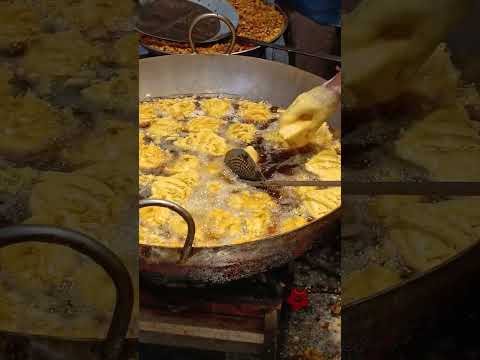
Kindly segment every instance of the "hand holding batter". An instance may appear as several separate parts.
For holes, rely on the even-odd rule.
[[[473,0],[405,0],[401,1],[391,0],[363,0],[352,13],[343,16],[342,55],[343,64],[346,69],[344,77],[344,103],[350,107],[367,107],[379,103],[390,101],[402,93],[414,78],[419,67],[425,62],[440,43],[446,40],[449,31],[456,24],[468,13]]]
[[[280,127],[279,132],[283,139],[293,148],[302,147],[312,142],[314,136],[317,130],[337,111],[340,104],[341,82],[341,73],[338,73],[336,76],[326,83],[298,96],[295,100],[282,115],[280,118]]]

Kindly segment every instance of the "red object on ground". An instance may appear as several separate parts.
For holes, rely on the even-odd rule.
[[[287,297],[287,302],[291,307],[294,312],[307,308],[309,305],[309,301],[308,294],[306,290],[300,290],[296,288],[293,288],[288,298]]]

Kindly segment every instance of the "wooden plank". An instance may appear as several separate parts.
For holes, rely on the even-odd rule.
[[[168,334],[162,334],[146,331],[140,331],[140,342],[143,343],[153,344],[165,346],[171,346],[196,349],[231,353],[254,354],[260,354],[263,350],[263,345],[248,343],[243,343],[235,341],[227,341],[215,339],[209,339],[185,336],[180,336]]]
[[[140,332],[147,332],[160,334],[167,334],[181,336],[187,336],[197,338],[222,340],[227,341],[248,343],[255,344],[264,344],[264,335],[260,333],[225,329],[217,329],[206,327],[196,326],[181,324],[163,323],[155,321],[139,320]]]
[[[277,355],[278,323],[278,311],[274,310],[265,315],[265,326],[264,334],[265,338],[264,343],[264,347],[263,360],[277,360]]]
[[[178,299],[157,298],[151,295],[142,293],[141,298],[141,306],[145,308],[173,308],[177,307],[183,311],[210,313],[215,313],[219,314],[245,316],[252,317],[263,317],[266,312],[270,311],[273,307],[277,308],[281,306],[282,300],[281,298],[276,301],[252,303],[230,303],[226,301],[216,300],[212,300],[210,301],[198,299],[192,302],[190,297]]]
[[[177,324],[186,324],[194,326],[199,326],[213,328],[244,331],[263,332],[264,328],[264,322],[263,318],[256,319],[252,318],[243,318],[214,314],[179,313],[172,313],[167,310],[149,309],[142,309],[140,313],[140,320],[156,322],[163,322]]]

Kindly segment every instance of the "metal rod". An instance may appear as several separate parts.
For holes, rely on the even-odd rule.
[[[480,182],[368,182],[358,183],[343,181],[318,181],[314,180],[308,181],[276,181],[272,180],[262,181],[254,181],[242,180],[247,184],[258,187],[274,187],[287,186],[291,187],[300,186],[331,187],[342,187],[342,193],[345,195],[433,195],[456,196],[480,196]]]
[[[347,195],[430,195],[461,196],[480,196],[480,182],[372,182],[356,183],[343,181],[342,184],[342,194]]]
[[[316,53],[312,53],[307,51],[286,46],[279,45],[265,42],[246,38],[237,36],[237,41],[242,42],[249,43],[253,45],[268,47],[272,48],[302,55],[321,59],[328,60],[336,62],[341,63],[341,57],[334,55],[321,52]]]
[[[242,180],[246,183],[253,186],[280,187],[284,186],[293,187],[305,186],[324,187],[338,187],[342,185],[341,181],[322,181],[318,180],[302,181],[277,181],[273,180],[259,181],[254,181]]]

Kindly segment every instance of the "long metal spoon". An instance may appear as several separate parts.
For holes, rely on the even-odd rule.
[[[319,180],[305,181],[288,181],[266,180],[255,162],[249,154],[244,149],[233,149],[226,153],[224,161],[227,167],[242,180],[249,185],[257,187],[286,187],[284,186],[293,187],[303,186],[326,187],[337,187],[341,186],[341,181],[323,181]]]

